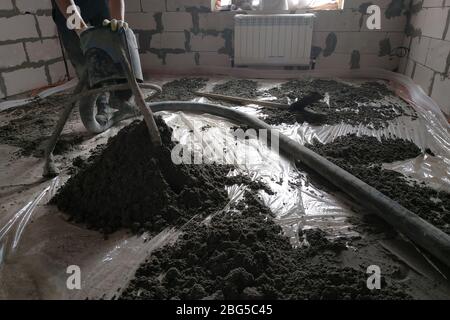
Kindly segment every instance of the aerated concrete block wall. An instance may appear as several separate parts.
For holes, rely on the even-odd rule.
[[[414,0],[411,5],[410,12],[410,17],[407,30],[407,36],[405,39],[405,45],[410,47],[410,52],[408,57],[402,60],[401,67],[401,71],[412,78],[440,106],[442,111],[450,117],[450,33],[449,29],[450,21],[450,0]]]
[[[235,12],[211,12],[211,0],[126,0],[127,13],[126,18],[138,36],[143,68],[145,70],[157,68],[191,68],[197,66],[213,66],[232,67]],[[406,0],[345,0],[344,10],[318,11],[314,26],[312,56],[316,58],[316,69],[378,67],[394,70],[398,67],[398,58],[388,55],[393,49],[403,44],[407,16],[405,14]],[[56,82],[65,76],[64,66],[55,28],[51,18],[51,7],[50,0],[2,0],[0,6],[0,98],[7,97]],[[366,9],[369,4],[378,4],[381,8],[381,30],[368,30],[366,26]]]
[[[234,12],[211,12],[211,0],[127,0],[127,19],[138,35],[144,69],[167,67],[187,68],[195,66],[215,66],[230,67],[233,54]],[[316,12],[316,18],[314,27],[312,56],[317,57],[316,69],[341,68],[379,67],[393,70],[398,67],[399,58],[389,56],[390,50],[403,45],[406,22],[405,8],[407,8],[406,0],[345,0],[344,10],[322,11]],[[378,4],[381,9],[381,30],[368,30],[366,26],[366,9],[369,4]]]
[[[0,0],[0,99],[11,96],[55,83],[64,78],[66,72],[56,31],[51,15],[51,0]]]

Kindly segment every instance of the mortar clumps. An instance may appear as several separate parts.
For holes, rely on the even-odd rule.
[[[365,167],[355,166],[352,173],[356,176],[381,192],[399,203],[403,206],[448,234],[450,234],[450,194],[444,191],[438,191],[429,187],[424,183],[419,183],[413,180],[410,180],[402,174],[394,171],[384,169],[379,165],[368,169]]]
[[[193,93],[202,89],[207,85],[208,79],[204,78],[182,78],[164,84],[162,87],[162,93],[151,100],[152,101],[188,101],[198,97]]]
[[[251,190],[256,191],[261,190],[265,191],[268,195],[272,195],[275,193],[263,182],[258,180],[254,180],[252,181],[246,176],[240,175],[236,175],[238,176],[231,176],[227,177],[226,184],[229,185],[244,185]]]
[[[99,144],[89,152],[89,154],[85,156],[78,156],[73,159],[72,162],[71,166],[68,168],[68,172],[70,175],[74,175],[91,165],[94,161],[103,151],[106,147],[108,145],[104,144]]]
[[[417,119],[417,115],[414,110],[401,100],[397,99],[394,93],[390,90],[384,84],[376,82],[366,82],[359,85],[352,85],[334,80],[315,79],[311,80],[293,80],[285,83],[280,86],[268,90],[266,93],[276,97],[283,102],[288,98],[292,101],[298,100],[314,91],[325,96],[329,94],[329,105],[323,101],[313,103],[308,107],[313,111],[321,112],[327,114],[326,120],[322,124],[336,125],[342,123],[357,126],[361,124],[377,129],[387,127],[390,121],[402,116],[408,116],[413,120]],[[292,124],[296,122],[301,123],[303,118],[292,117],[283,110],[278,115],[278,110],[275,110],[266,108],[264,112],[268,115],[267,122],[273,124],[278,124],[283,123]],[[381,101],[386,97],[390,99],[386,101]],[[283,116],[287,117],[283,121]]]
[[[349,134],[349,135],[337,137],[332,143],[321,144],[316,139],[312,145],[306,145],[310,149],[329,159],[335,159],[343,161],[349,165],[368,165],[376,163],[380,164],[393,162],[417,157],[421,154],[421,150],[413,143],[409,141],[401,139],[394,139],[383,137],[379,140],[375,137],[371,136],[358,136],[355,134]]]
[[[284,123],[289,124],[301,123],[305,122],[305,119],[301,112],[294,112],[288,109],[281,109],[263,107],[262,112],[259,116],[263,121],[270,125],[279,125]]]
[[[395,171],[383,169],[382,163],[386,163],[414,158],[421,154],[420,150],[411,142],[400,139],[383,139],[379,141],[373,137],[349,135],[340,137],[331,143],[323,144],[316,141],[312,144],[306,146],[352,174],[429,222],[450,235],[450,194],[444,191],[438,191],[407,177]]]
[[[342,266],[339,261],[339,253],[346,249],[343,244],[327,240],[324,233],[316,230],[307,230],[301,233],[308,238],[309,247],[293,249],[288,238],[282,234],[282,229],[274,221],[271,212],[251,192],[247,192],[244,200],[237,204],[238,213],[222,212],[212,217],[208,224],[189,227],[175,244],[155,252],[140,266],[129,285],[121,294],[120,299],[401,299],[409,297],[392,284],[383,284],[383,290],[367,290],[365,271]]]
[[[134,232],[148,231],[158,232],[169,226],[179,225],[184,223],[192,217],[198,214],[202,216],[223,208],[229,200],[224,186],[231,183],[226,176],[230,170],[230,166],[221,166],[213,164],[191,165],[175,165],[171,158],[171,151],[176,144],[171,140],[172,131],[159,116],[156,120],[164,146],[160,149],[156,149],[151,145],[147,127],[144,122],[135,122],[121,130],[115,137],[111,138],[102,152],[87,160],[88,164],[78,163],[79,172],[68,180],[52,201],[61,210],[69,214],[75,222],[84,223],[90,228],[97,229],[107,234],[121,228],[129,228]],[[244,183],[250,181],[243,179]]]
[[[258,82],[251,80],[231,80],[221,84],[214,85],[213,93],[250,99],[257,99],[259,96],[258,89]],[[293,124],[297,122],[301,123],[305,121],[301,113],[290,111],[292,110],[284,109],[262,107],[263,113],[262,117],[265,122],[272,125],[276,125],[283,123]],[[216,100],[222,105],[231,106],[237,104],[229,102]],[[285,97],[277,100],[276,102],[283,103],[287,103],[288,99]],[[267,95],[267,92],[263,94]]]
[[[66,105],[69,95],[64,94],[47,97],[44,99],[34,100],[23,106],[21,106],[1,113],[12,118],[8,123],[0,127],[0,144],[5,144],[21,148],[17,153],[18,156],[26,156],[43,157],[44,153],[45,143],[52,133],[62,110]],[[63,134],[58,141],[54,151],[55,155],[63,154],[76,146],[85,140],[85,136],[78,134]],[[69,120],[74,120],[79,118],[78,113],[74,112]]]
[[[230,80],[224,83],[215,85],[213,88],[213,93],[225,95],[230,96],[252,99],[257,98],[258,94],[257,89],[258,85],[257,81],[249,80],[233,79],[235,80]]]

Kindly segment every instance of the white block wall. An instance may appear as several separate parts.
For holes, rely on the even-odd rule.
[[[413,12],[410,22],[410,27],[414,30],[414,34],[405,38],[405,45],[410,47],[410,52],[408,57],[404,59],[401,64],[403,73],[411,77],[429,95],[438,103],[442,111],[450,117],[450,33],[449,29],[450,21],[450,0],[426,0],[420,1],[414,0],[412,3]]]
[[[143,68],[147,70],[158,68],[190,68],[197,65],[232,67],[233,50],[234,12],[211,12],[211,0],[126,0],[127,20],[138,36]],[[0,94],[0,98],[9,96],[59,81],[65,76],[64,66],[56,38],[56,30],[51,19],[50,0],[2,0],[0,6]],[[370,3],[378,4],[382,9],[382,29],[378,31],[367,30],[364,23],[368,16],[360,10],[367,4],[367,0],[346,0],[344,10],[316,12],[315,30],[313,36],[313,51],[315,55],[317,69],[340,68],[379,67],[394,70],[398,67],[398,59],[391,57],[381,49],[386,42],[393,48],[403,45],[406,17],[403,11],[392,14],[392,4],[406,2],[401,0],[374,0]],[[26,72],[38,80],[19,79]],[[438,32],[437,28],[429,28],[429,33]],[[434,56],[440,56],[440,51],[436,49]],[[7,52],[15,52],[8,56]]]
[[[51,0],[0,0],[0,99],[12,96],[52,84],[64,78],[66,73],[63,61],[61,48],[57,36],[56,28],[51,17]]]
[[[210,12],[211,0],[129,0],[127,8],[127,19],[139,37],[142,62],[144,69],[179,67],[189,68],[196,65],[215,66],[232,66],[233,47],[234,12]],[[344,10],[328,11],[317,11],[313,39],[314,52],[318,53],[316,64],[316,69],[363,67],[378,67],[394,70],[398,68],[399,58],[391,57],[380,51],[381,43],[389,40],[392,49],[403,45],[406,17],[403,11],[396,14],[385,14],[392,9],[392,2],[397,3],[407,2],[400,0],[374,0],[370,2],[379,5],[381,9],[381,30],[372,31],[366,28],[367,15],[362,13],[360,8],[367,4],[368,0],[346,0]],[[336,38],[335,46],[327,48],[327,38]]]

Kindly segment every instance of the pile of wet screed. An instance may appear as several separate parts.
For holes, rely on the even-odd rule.
[[[394,92],[389,89],[385,84],[377,82],[366,82],[359,84],[351,84],[334,80],[312,79],[291,80],[273,88],[263,91],[259,91],[257,81],[236,79],[215,86],[212,92],[226,95],[237,96],[251,99],[269,97],[275,97],[274,102],[290,104],[312,94],[320,95],[322,98],[307,105],[311,111],[326,114],[326,118],[317,124],[324,125],[334,125],[343,123],[355,126],[363,125],[375,129],[380,129],[388,126],[389,122],[399,117],[406,116],[413,120],[417,119],[417,115],[413,109],[396,97]],[[263,107],[261,115],[264,121],[271,125],[303,123],[307,121],[302,113],[287,109],[278,109]]]
[[[45,144],[53,132],[55,126],[62,110],[65,106],[70,96],[66,94],[60,94],[41,99],[34,100],[25,105],[1,112],[0,114],[12,119],[5,124],[0,126],[0,144],[5,144],[18,147],[17,156],[26,156],[43,157],[44,153]],[[78,133],[70,133],[68,134],[63,134],[55,146],[54,154],[59,155],[71,150],[86,139],[85,135]],[[75,120],[79,118],[77,110],[71,115],[70,120]]]
[[[395,171],[384,169],[381,164],[414,158],[420,155],[421,151],[414,143],[402,139],[386,138],[379,140],[375,137],[350,135],[346,135],[338,138],[330,143],[322,144],[316,141],[312,144],[306,146],[352,174],[429,222],[446,232],[450,234],[450,194],[444,191],[435,190],[424,183],[411,179],[400,173]]]
[[[235,80],[230,80],[223,83],[216,84],[213,88],[213,93],[215,93],[230,96],[240,97],[244,98],[253,99],[258,97],[258,84],[256,81],[240,79],[233,79]]]
[[[308,107],[314,111],[328,114],[322,124],[334,125],[343,123],[355,126],[362,125],[375,129],[380,129],[388,126],[389,122],[402,116],[410,117],[413,120],[417,119],[417,115],[414,110],[405,103],[396,97],[395,93],[388,88],[385,84],[378,82],[366,82],[359,84],[352,84],[333,80],[317,79],[311,79],[307,80],[295,80],[289,81],[277,87],[268,90],[268,93],[282,100],[294,101],[314,92],[321,95],[325,98],[314,103]],[[277,123],[276,118],[271,122]],[[289,116],[287,120],[293,118]]]
[[[317,94],[323,97],[320,101],[313,102],[307,107],[313,111],[326,114],[325,119],[314,125],[334,125],[343,123],[355,126],[362,125],[376,129],[385,128],[392,121],[399,117],[408,117],[413,120],[418,117],[413,109],[396,97],[394,93],[383,84],[378,82],[369,82],[358,84],[351,84],[334,80],[312,79],[291,80],[268,90],[259,90],[257,81],[242,79],[235,79],[214,85],[212,91],[216,93],[254,99],[273,97],[277,103],[291,103],[312,94]],[[0,143],[16,146],[20,148],[19,155],[42,157],[45,142],[51,134],[61,111],[68,99],[68,95],[64,94],[33,101],[26,105],[3,113],[14,118],[5,125],[0,126]],[[164,84],[162,94],[153,98],[151,101],[192,100],[197,97],[193,92],[204,90],[208,82],[208,78],[192,77],[173,80]],[[261,118],[269,124],[273,125],[309,122],[302,113],[287,109],[275,109],[262,107]],[[64,134],[58,142],[54,154],[63,154],[71,150],[86,139],[86,135],[78,134]],[[226,106],[234,105],[227,102],[213,101]],[[78,111],[76,110],[71,118],[78,119]],[[38,113],[30,114],[30,111],[39,109]]]
[[[53,199],[54,203],[74,220],[105,233],[109,233],[121,228],[128,228],[137,233],[148,231],[153,234],[171,226],[179,226],[182,232],[180,238],[176,242],[153,253],[138,269],[133,280],[120,293],[120,299],[398,299],[409,297],[398,283],[383,278],[383,290],[369,290],[366,283],[367,275],[364,267],[349,267],[342,264],[341,253],[348,250],[344,240],[329,240],[325,232],[318,230],[304,230],[299,232],[302,246],[294,248],[275,221],[272,213],[262,202],[259,192],[270,192],[270,188],[261,183],[252,182],[241,176],[227,177],[230,168],[226,166],[210,165],[174,165],[170,157],[170,151],[174,144],[171,130],[160,117],[156,119],[163,141],[163,149],[154,149],[149,142],[148,131],[143,122],[135,122],[123,129],[104,146],[96,150],[87,161],[77,160],[79,168]],[[243,199],[229,207],[226,186],[235,183],[248,185]]]
[[[111,138],[106,146],[97,151],[85,162],[76,158],[77,171],[59,191],[52,201],[74,221],[108,234],[120,228],[127,228],[135,232],[147,231],[158,232],[169,226],[181,225],[196,215],[205,216],[224,207],[228,200],[225,187],[238,181],[243,184],[247,183],[253,187],[259,185],[242,176],[227,177],[230,166],[212,164],[190,165],[181,164],[177,165],[172,161],[171,152],[176,143],[171,140],[172,131],[160,117],[156,118],[163,144],[163,148],[155,148],[151,145],[147,128],[143,122],[135,122],[121,130],[115,137]]]
[[[162,93],[151,100],[152,101],[186,101],[191,100],[198,96],[193,93],[202,89],[207,85],[208,79],[206,78],[183,78],[175,80],[165,83],[162,87]]]
[[[213,85],[212,92],[224,95],[253,99],[274,98],[274,102],[290,104],[312,95],[316,95],[322,97],[304,106],[313,112],[327,115],[322,120],[313,122],[314,125],[331,125],[346,124],[354,126],[363,125],[373,129],[380,129],[385,128],[394,120],[400,117],[406,117],[415,121],[418,117],[416,113],[411,107],[396,96],[384,83],[371,81],[358,84],[353,84],[345,82],[327,79],[298,79],[289,81],[267,90],[260,90],[257,81],[242,79],[233,79]],[[203,78],[182,78],[163,84],[163,94],[152,99],[155,101],[180,100],[192,100],[197,97],[193,92],[204,90],[209,79]],[[261,107],[260,117],[269,124],[273,125],[312,122],[300,110]],[[212,103],[218,103],[227,106],[232,106],[236,104],[215,99]]]
[[[383,290],[369,290],[366,283],[367,277],[366,270],[362,267],[349,267],[342,264],[341,253],[348,250],[343,240],[329,241],[326,233],[318,229],[303,230],[298,233],[303,245],[297,248],[293,248],[288,238],[284,236],[281,227],[276,224],[269,209],[263,205],[257,195],[249,191],[244,198],[231,209],[214,215],[209,222],[187,227],[177,242],[154,253],[139,267],[134,278],[120,294],[119,299],[313,299],[405,299],[410,298],[400,286],[383,277]]]
[[[257,190],[271,191],[261,183],[254,183],[243,177],[226,177],[231,167],[215,165],[173,165],[170,153],[175,144],[171,139],[171,130],[161,118],[156,118],[163,141],[163,149],[153,149],[145,124],[136,122],[125,128],[85,162],[80,160],[78,172],[72,176],[52,201],[74,221],[107,234],[121,228],[128,228],[135,232],[149,231],[154,234],[170,226],[183,226],[180,238],[173,244],[156,251],[142,263],[129,285],[121,291],[119,298],[124,299],[404,299],[409,297],[399,283],[391,281],[389,276],[383,277],[382,290],[368,290],[365,267],[347,267],[342,262],[342,254],[349,250],[344,240],[331,240],[326,233],[318,229],[301,230],[298,235],[302,245],[295,249],[275,221],[271,212],[261,201]],[[450,234],[449,221],[450,196],[407,178],[399,173],[381,168],[382,164],[416,157],[422,152],[412,143],[404,140],[384,138],[380,141],[372,137],[348,135],[327,144],[315,142],[307,146]],[[381,83],[367,83],[356,86],[330,80],[294,80],[265,92],[259,92],[257,82],[246,80],[232,80],[214,87],[214,93],[253,98],[270,94],[277,97],[277,102],[293,101],[313,92],[329,96],[329,105],[322,101],[310,106],[315,110],[328,112],[325,124],[342,123],[371,126],[376,129],[386,127],[390,121],[402,116],[417,117],[413,111],[401,103],[391,102],[373,106],[373,102],[395,95]],[[206,86],[207,78],[185,78],[165,84],[165,95],[156,100],[190,100],[196,96],[192,93]],[[302,116],[291,111],[263,108],[264,120],[270,124],[303,122]],[[226,185],[241,183],[248,185],[245,197],[229,209]]]

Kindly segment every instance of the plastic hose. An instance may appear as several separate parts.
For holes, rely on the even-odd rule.
[[[450,236],[404,207],[346,171],[316,153],[284,135],[279,132],[279,147],[282,152],[301,162],[344,192],[367,209],[376,214],[397,230],[405,235],[418,245],[426,250],[450,268]],[[218,105],[204,103],[171,101],[148,103],[153,112],[166,111],[178,111],[198,113],[206,113],[225,118],[239,124],[244,124],[254,129],[266,129],[270,133],[272,129],[270,125],[252,115],[236,110]]]

